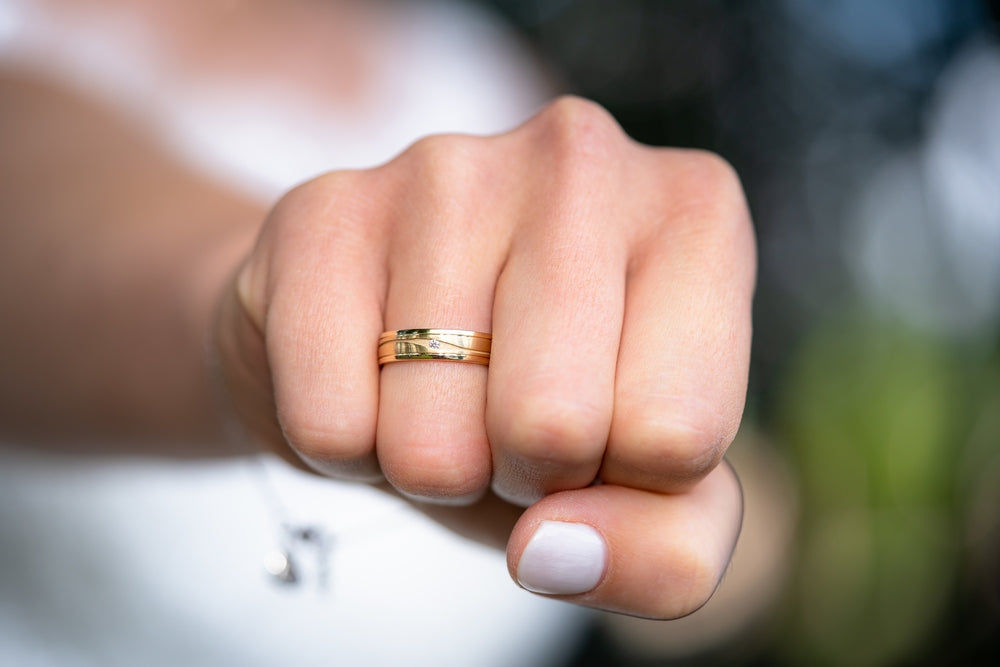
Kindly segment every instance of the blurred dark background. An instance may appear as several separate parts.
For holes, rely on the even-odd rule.
[[[649,144],[708,148],[728,158],[742,177],[758,233],[760,258],[753,365],[744,440],[760,443],[787,468],[792,497],[757,512],[794,507],[788,553],[772,598],[745,602],[752,611],[738,627],[699,643],[658,642],[655,627],[634,635],[598,618],[572,665],[977,665],[1000,664],[1000,123],[1000,2],[979,0],[686,1],[648,0],[489,0],[521,33],[567,89],[603,103],[634,138]]]

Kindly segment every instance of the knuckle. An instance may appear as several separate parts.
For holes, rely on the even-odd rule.
[[[364,457],[370,453],[373,439],[368,425],[364,423],[360,417],[346,414],[338,415],[325,411],[322,416],[308,409],[287,407],[279,411],[279,422],[284,436],[289,445],[301,456],[310,461],[333,463],[342,462],[346,464]]]
[[[467,191],[480,182],[484,164],[477,146],[481,143],[476,137],[456,134],[440,134],[425,137],[416,141],[400,156],[398,163],[406,168],[424,191],[436,194],[444,192],[455,193]]]
[[[750,230],[750,218],[741,182],[737,173],[730,163],[718,154],[702,150],[681,150],[682,166],[672,170],[671,177],[676,185],[669,193],[676,198],[673,203],[674,215],[667,217],[672,224],[680,223],[682,228],[695,229],[711,235],[718,235],[728,240],[734,235],[744,235]]]
[[[408,455],[405,462],[383,462],[383,470],[388,481],[403,494],[425,500],[464,504],[478,499],[489,483],[491,468],[488,460],[482,461],[475,459],[457,460],[453,457],[443,455],[437,448],[407,446]]]
[[[469,235],[470,218],[482,220],[482,203],[485,193],[495,192],[501,179],[493,153],[484,150],[485,142],[481,137],[455,134],[444,134],[424,137],[413,144],[390,164],[389,168],[400,187],[397,197],[404,202],[410,215],[394,216],[394,224],[407,226],[410,232],[415,232],[430,253],[445,253],[456,245],[472,243],[475,237]]]
[[[539,145],[545,149],[545,159],[549,161],[557,182],[570,183],[577,181],[589,182],[597,179],[601,182],[608,178],[610,166],[619,155],[623,147],[630,143],[626,135],[611,114],[598,104],[578,97],[566,96],[553,101],[535,117],[530,125],[534,128]]]
[[[703,478],[719,463],[736,430],[712,411],[702,410],[686,405],[684,410],[648,410],[643,414],[632,415],[628,432],[622,434],[621,440],[627,443],[625,451],[615,456],[631,477],[643,480],[643,484],[651,488],[680,488],[690,486]]]
[[[272,215],[283,219],[300,217],[304,214],[309,214],[326,207],[331,198],[339,198],[356,189],[356,173],[341,171],[327,173],[296,186],[284,194],[276,204]]]
[[[577,466],[587,464],[600,455],[606,442],[609,429],[610,416],[595,407],[579,402],[558,401],[547,398],[535,398],[525,397],[513,411],[504,440],[509,454],[522,461],[541,466]]]
[[[689,421],[674,421],[669,427],[658,429],[667,459],[682,478],[698,480],[705,476],[720,460],[725,446],[724,437],[714,423],[705,420],[700,423]]]
[[[562,96],[549,104],[536,118],[544,134],[550,141],[557,154],[562,156],[597,155],[606,155],[611,147],[625,139],[625,135],[611,114],[597,103],[574,96]]]
[[[317,197],[317,191],[319,188],[315,179],[298,185],[289,190],[279,198],[271,213],[271,218],[282,220],[292,216],[297,212],[310,205]]]
[[[620,195],[631,187],[629,175],[631,169],[628,157],[634,145],[611,115],[598,104],[580,98],[567,96],[554,101],[536,116],[526,127],[526,141],[520,145],[531,156],[533,167],[531,172],[541,185],[531,185],[543,188],[550,208],[557,213],[537,220],[536,224],[542,224],[567,246],[579,247],[590,239],[600,246],[612,240],[618,229],[607,216],[566,213],[578,211],[581,202],[589,202],[592,211],[615,209]]]
[[[378,244],[378,235],[382,228],[378,199],[371,196],[373,189],[381,186],[377,170],[361,171],[336,171],[321,175],[290,190],[276,203],[269,215],[263,233],[273,246],[292,247],[301,252],[315,247],[316,241],[324,239],[370,248]]]
[[[742,191],[740,180],[736,171],[729,161],[720,155],[712,151],[697,149],[691,149],[687,151],[688,157],[688,167],[691,177],[713,191],[719,191],[737,193]]]

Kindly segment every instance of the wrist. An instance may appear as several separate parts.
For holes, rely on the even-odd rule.
[[[196,244],[188,270],[184,272],[180,283],[185,305],[183,316],[185,323],[185,347],[191,352],[185,356],[197,362],[197,374],[193,379],[187,407],[181,410],[190,417],[192,439],[211,450],[219,449],[231,454],[232,426],[235,422],[226,393],[219,360],[217,339],[220,320],[220,311],[231,297],[236,273],[252,249],[258,229],[256,222],[263,219],[264,212],[260,211],[252,217],[226,225],[216,233]]]

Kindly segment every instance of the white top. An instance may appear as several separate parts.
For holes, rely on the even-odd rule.
[[[455,536],[402,501],[365,486],[344,484],[303,474],[269,458],[212,463],[64,458],[14,450],[0,450],[0,665],[189,665],[545,665],[579,629],[580,610],[521,591],[509,580],[503,554]],[[307,101],[248,86],[221,89],[165,68],[148,38],[115,18],[90,15],[60,20],[27,1],[0,0],[0,66],[27,68],[90,91],[136,114],[192,164],[268,200],[308,177],[333,168],[366,166],[384,161],[421,135],[439,131],[496,132],[522,121],[541,104],[545,88],[509,35],[486,17],[461,5],[446,3],[401,3],[390,41],[395,49],[377,64],[377,82],[363,102],[362,111],[338,117],[309,108]],[[295,525],[317,525],[329,541],[326,590],[320,590],[320,549],[301,542],[294,552],[303,578],[299,586],[285,587],[264,572],[264,557],[280,545],[279,507]]]

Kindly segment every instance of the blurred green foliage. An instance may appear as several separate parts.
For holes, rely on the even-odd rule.
[[[855,317],[836,320],[809,336],[790,364],[780,395],[780,430],[798,474],[803,501],[799,535],[801,552],[795,579],[786,642],[793,655],[812,664],[891,665],[929,640],[949,606],[949,593],[956,578],[962,541],[955,520],[961,511],[956,502],[956,474],[969,428],[969,410],[975,391],[964,379],[957,359],[945,347],[907,330]]]

